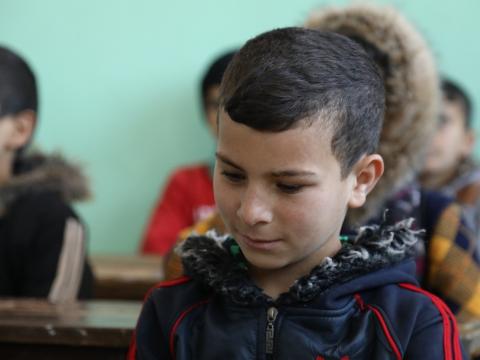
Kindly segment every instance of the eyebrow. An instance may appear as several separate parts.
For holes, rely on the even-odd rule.
[[[287,170],[275,171],[271,173],[272,178],[273,177],[297,177],[314,176],[318,175],[315,172],[302,170],[289,169]],[[244,171],[244,169],[225,156],[220,154],[217,151],[216,156],[217,158],[224,163],[241,171]]]
[[[310,171],[298,170],[282,170],[284,171],[273,172],[270,174],[274,177],[297,177],[314,176],[317,174],[315,173]]]
[[[239,170],[244,171],[242,167],[236,164],[232,161],[227,158],[226,156],[222,155],[217,152],[215,154],[218,159],[224,163]]]

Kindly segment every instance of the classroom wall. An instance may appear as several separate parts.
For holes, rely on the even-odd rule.
[[[349,1],[298,0],[294,1],[264,0],[204,0],[200,1],[130,0],[0,0],[0,44],[12,47],[26,57],[38,75],[41,98],[40,120],[36,141],[37,146],[46,151],[59,151],[69,158],[82,164],[90,177],[94,196],[91,201],[76,207],[90,228],[90,251],[94,253],[136,253],[146,220],[169,172],[176,166],[211,158],[214,147],[212,140],[202,121],[198,84],[204,69],[212,58],[221,52],[238,46],[256,34],[277,27],[301,25],[310,10],[324,4],[341,4]],[[439,61],[440,69],[465,85],[474,98],[476,104],[480,104],[480,75],[475,64],[480,60],[480,48],[478,44],[480,2],[473,0],[440,1],[430,0],[406,0],[402,1],[376,1],[396,5],[418,26],[430,43]]]

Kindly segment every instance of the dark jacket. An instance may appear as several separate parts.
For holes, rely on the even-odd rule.
[[[414,262],[409,259],[416,239],[407,222],[391,226],[373,226],[363,228],[357,238],[347,244],[332,258],[327,258],[308,275],[296,281],[292,287],[275,301],[268,297],[249,279],[242,254],[236,255],[234,240],[228,237],[218,238],[212,235],[188,239],[180,249],[187,277],[161,284],[150,293],[143,308],[129,354],[129,359],[309,359],[313,360],[330,359],[463,359],[455,319],[445,304],[434,296],[418,288],[414,274]]]
[[[15,175],[8,183],[0,186],[0,297],[36,297],[47,298],[53,302],[64,302],[92,296],[93,276],[86,257],[86,239],[84,226],[68,203],[71,201],[85,198],[88,194],[85,179],[77,167],[70,165],[58,156],[47,157],[40,155],[34,155],[23,158],[17,165]]]

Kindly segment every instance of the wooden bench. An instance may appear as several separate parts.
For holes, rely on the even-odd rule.
[[[27,299],[1,299],[0,304],[0,359],[24,360],[22,359],[69,360],[85,359],[92,360],[110,360],[125,359],[131,337],[135,327],[142,306],[142,302],[110,301],[91,301],[57,305],[49,303],[43,300]]]
[[[93,255],[90,259],[95,278],[94,295],[95,299],[143,300],[146,293],[151,287],[163,280],[163,265],[161,256],[143,256],[135,255],[129,256],[107,255]]]

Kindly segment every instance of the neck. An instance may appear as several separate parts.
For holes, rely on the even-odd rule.
[[[310,254],[306,257],[289,264],[284,267],[276,269],[268,269],[268,270],[256,268],[252,266],[249,267],[249,272],[256,285],[263,289],[264,293],[276,300],[280,294],[287,292],[294,283],[297,280],[303,276],[308,275],[314,267],[318,266],[325,258],[334,256],[341,248],[341,244],[337,235]]]
[[[0,185],[2,185],[9,181],[12,176],[12,171],[13,155],[9,153],[2,153],[4,154],[0,154]]]

